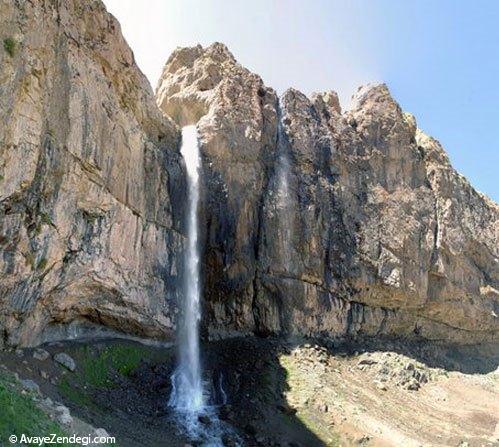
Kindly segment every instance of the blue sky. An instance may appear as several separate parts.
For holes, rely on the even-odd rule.
[[[419,127],[439,140],[446,149],[455,168],[467,177],[476,188],[499,202],[499,106],[499,1],[423,0],[251,0],[104,0],[109,9],[121,22],[124,35],[134,51],[138,63],[154,87],[165,62],[174,47],[198,44],[206,45],[216,41],[224,42],[243,65],[262,76],[266,84],[281,92],[291,86],[308,94],[314,91],[337,90],[344,106],[358,85],[372,81],[385,81],[402,108],[416,115]]]

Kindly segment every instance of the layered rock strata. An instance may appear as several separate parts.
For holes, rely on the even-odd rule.
[[[132,52],[122,37],[119,24],[105,9],[100,1],[2,1],[0,5],[0,27],[3,46],[0,51],[0,322],[2,342],[9,344],[34,345],[50,339],[84,335],[89,330],[108,328],[123,334],[165,338],[173,331],[172,306],[181,259],[183,206],[185,191],[185,177],[178,147],[180,137],[177,126],[158,110],[149,84],[137,67]]]
[[[474,189],[451,166],[441,145],[418,129],[414,117],[402,111],[384,84],[362,87],[356,92],[352,109],[342,113],[335,92],[317,94],[310,98],[292,88],[279,97],[256,75],[239,65],[225,46],[217,43],[206,48],[198,47],[176,49],[166,64],[156,92],[159,107],[182,125],[198,122],[202,145],[205,188],[204,227],[206,238],[204,259],[206,312],[205,323],[212,337],[246,333],[324,334],[328,335],[403,336],[470,342],[497,339],[499,330],[499,207]]]

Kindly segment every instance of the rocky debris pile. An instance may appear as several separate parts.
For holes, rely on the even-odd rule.
[[[307,343],[302,346],[294,347],[296,348],[291,349],[290,354],[292,357],[296,357],[300,359],[300,364],[304,366],[312,366],[312,368],[318,368],[325,369],[326,366],[331,366],[332,364],[331,354],[328,349],[318,344],[313,344]]]
[[[387,390],[389,386],[393,385],[404,388],[408,390],[416,391],[425,384],[441,375],[445,374],[444,370],[436,368],[429,368],[424,364],[408,357],[404,355],[393,352],[371,352],[358,355],[356,362],[356,369],[368,373],[379,389],[383,390]]]
[[[342,365],[353,365],[348,367],[365,373],[376,385],[381,390],[386,391],[389,387],[394,386],[413,391],[417,391],[425,384],[447,373],[442,369],[429,367],[423,363],[400,353],[387,351],[359,352],[355,351],[350,354],[343,351],[336,351],[315,343],[306,343],[290,350],[290,356],[296,360],[295,364],[297,368],[318,374],[334,372],[339,372]]]

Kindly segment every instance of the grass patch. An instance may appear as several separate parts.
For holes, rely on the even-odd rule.
[[[16,48],[16,43],[14,39],[10,37],[9,38],[5,38],[3,41],[3,44],[4,50],[8,53],[10,57],[14,57]]]
[[[59,392],[70,401],[80,406],[90,407],[97,410],[98,408],[92,397],[93,391],[100,389],[112,388],[116,386],[116,375],[127,376],[131,376],[144,358],[150,358],[150,352],[142,346],[119,345],[108,346],[101,350],[97,351],[88,346],[80,348],[81,358],[78,362],[80,367],[71,378],[69,376],[62,379],[58,384]]]
[[[51,433],[55,433],[60,436],[64,436],[64,434],[59,426],[54,422],[39,408],[36,405],[29,394],[21,394],[15,385],[14,379],[5,373],[0,373],[0,440],[7,440],[9,436],[15,434],[19,439],[22,434],[33,436],[47,435]]]
[[[31,269],[34,269],[35,267],[35,255],[32,253],[30,252],[25,254],[25,263],[26,265],[31,267]]]
[[[71,384],[67,378],[63,378],[58,384],[58,388],[60,393],[69,400],[74,403],[80,406],[93,407],[94,405],[92,399],[78,386]]]
[[[40,220],[42,224],[51,226],[55,229],[55,225],[50,217],[47,213],[43,212],[41,213],[40,214]]]
[[[83,376],[84,382],[96,387],[105,387],[112,386],[114,382],[113,377],[113,373],[117,373],[126,376],[130,376],[137,368],[144,357],[149,355],[143,347],[120,345],[113,345],[105,348],[96,355],[92,353],[90,348],[84,347],[85,355],[82,366]]]

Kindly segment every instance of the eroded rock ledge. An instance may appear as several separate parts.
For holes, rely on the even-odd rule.
[[[167,61],[156,92],[158,105],[181,125],[197,122],[202,142],[205,189],[204,228],[206,239],[204,261],[206,313],[206,325],[212,337],[249,333],[286,333],[344,335],[388,335],[471,342],[498,339],[499,330],[499,206],[475,190],[452,168],[441,145],[418,129],[414,117],[403,112],[384,84],[361,87],[355,95],[354,108],[342,114],[335,92],[317,94],[310,98],[295,90],[288,90],[280,98],[256,75],[241,67],[223,44],[216,43],[207,47],[178,48]],[[289,159],[289,196],[285,211],[279,197],[279,178],[283,153]]]

